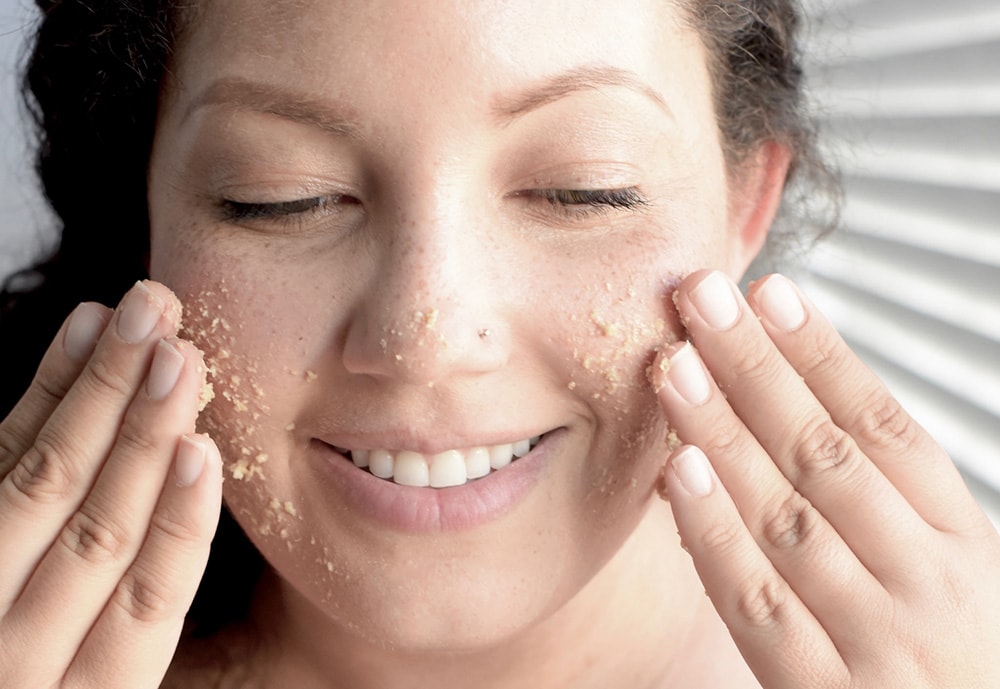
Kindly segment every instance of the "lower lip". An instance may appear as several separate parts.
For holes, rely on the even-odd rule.
[[[441,489],[399,485],[391,481],[379,478],[358,467],[326,443],[313,439],[312,444],[318,449],[325,476],[333,482],[344,503],[353,511],[395,530],[420,533],[465,530],[496,520],[512,510],[536,485],[548,464],[547,459],[563,435],[563,428],[544,435],[529,454],[517,459],[503,469],[491,472],[488,476],[461,485]]]

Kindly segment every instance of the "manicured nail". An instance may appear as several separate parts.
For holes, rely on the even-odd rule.
[[[122,340],[130,344],[138,343],[147,337],[152,332],[163,312],[164,306],[161,300],[141,282],[137,282],[124,299],[119,311],[117,325],[117,331]]]
[[[739,306],[728,278],[718,271],[709,274],[691,291],[690,297],[702,318],[713,328],[723,330],[735,324],[739,316]]]
[[[709,495],[712,491],[714,482],[707,458],[701,450],[693,446],[688,446],[672,459],[671,466],[681,484],[688,493],[695,497],[703,497]]]
[[[763,316],[777,328],[787,332],[792,332],[800,328],[806,320],[806,313],[798,292],[788,279],[780,275],[773,275],[767,279],[761,287],[757,296]]]
[[[173,389],[178,381],[181,370],[184,364],[184,357],[172,344],[165,340],[161,340],[156,346],[146,385],[148,397],[154,400],[160,400],[166,397]]]
[[[671,384],[680,395],[691,405],[698,406],[704,403],[709,399],[711,392],[709,381],[704,368],[692,345],[686,343],[670,358],[667,376]]]
[[[89,357],[106,325],[106,320],[99,306],[95,304],[84,303],[79,305],[72,313],[64,336],[63,349],[72,360],[81,361]]]
[[[183,436],[179,443],[174,464],[174,473],[176,484],[180,487],[190,486],[197,482],[203,471],[206,463],[206,448],[202,443],[188,436]]]

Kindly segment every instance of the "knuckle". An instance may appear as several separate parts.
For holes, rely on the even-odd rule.
[[[712,424],[714,430],[710,437],[701,442],[705,454],[711,457],[723,457],[736,458],[744,455],[749,451],[747,438],[743,429],[737,425],[726,423]]]
[[[843,471],[851,467],[856,456],[856,449],[852,438],[828,419],[824,419],[806,430],[803,440],[797,443],[793,452],[793,466],[800,475],[812,478],[825,475],[832,471]]]
[[[51,406],[57,403],[63,399],[68,391],[69,387],[68,382],[42,369],[35,378],[32,385],[34,389],[32,393],[37,395],[44,406]]]
[[[206,534],[195,519],[188,515],[181,509],[168,509],[158,508],[151,517],[150,528],[152,532],[156,532],[165,536],[171,541],[183,543],[199,543],[207,538],[211,534]]]
[[[81,380],[89,382],[101,395],[109,392],[122,397],[130,397],[133,392],[133,385],[124,375],[107,361],[101,358],[94,358],[88,365],[81,376]]]
[[[101,519],[90,513],[85,505],[76,513],[63,530],[60,539],[61,544],[80,559],[92,564],[100,564],[123,560],[131,549],[127,532],[113,521]]]
[[[828,338],[817,338],[811,342],[808,347],[802,348],[804,358],[798,362],[796,367],[801,375],[808,380],[815,378],[827,378],[831,372],[836,372],[842,360],[840,342],[834,339]]]
[[[133,413],[128,413],[118,435],[117,447],[123,450],[129,455],[135,454],[144,455],[154,454],[159,450],[157,440],[149,436],[148,431],[156,425],[145,424],[135,417]]]
[[[772,352],[758,347],[749,346],[740,348],[731,354],[731,358],[727,362],[727,367],[736,380],[742,385],[751,385],[757,382],[765,382],[773,379],[773,359]]]
[[[30,502],[47,504],[68,498],[72,493],[76,482],[72,464],[67,455],[60,449],[60,445],[41,436],[13,468],[9,475],[9,485],[19,494]]]
[[[915,441],[917,434],[917,427],[915,422],[906,412],[898,401],[890,396],[880,395],[878,400],[873,403],[865,405],[858,420],[858,436],[862,441],[875,447],[890,450],[901,450],[910,447]]]
[[[701,534],[698,540],[703,550],[719,555],[730,553],[738,548],[744,534],[741,526],[730,522],[713,524]]]
[[[67,385],[56,376],[46,372],[44,366],[39,371],[32,383],[31,387],[18,402],[16,408],[0,425],[0,480],[13,467],[25,450],[32,445],[37,428],[31,418],[43,419],[50,415],[52,411],[64,397],[67,389]]]
[[[0,424],[0,480],[2,480],[18,461],[21,449],[28,444],[11,429],[4,424]]]
[[[149,577],[131,570],[122,578],[111,601],[125,612],[127,616],[137,621],[145,623],[157,622],[172,617],[175,613],[176,604],[174,603],[168,587],[154,577]]]
[[[781,502],[776,509],[769,513],[763,518],[761,532],[767,543],[777,549],[786,550],[797,546],[811,538],[820,522],[820,515],[812,505],[798,492],[793,491],[790,495]]]
[[[736,607],[737,612],[744,623],[753,628],[771,628],[782,625],[786,621],[789,602],[789,590],[772,576],[766,576],[762,579],[752,579],[740,584],[737,590]]]

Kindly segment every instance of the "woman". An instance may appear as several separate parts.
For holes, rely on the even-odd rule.
[[[114,310],[84,302],[62,324],[23,399],[4,421],[0,515],[3,682],[10,686],[482,687],[984,687],[996,685],[999,540],[942,451],[904,414],[792,284],[778,275],[759,281],[745,300],[734,286],[764,244],[790,174],[809,159],[809,138],[800,118],[792,3],[527,3],[277,2],[219,1],[150,8],[49,3],[30,74],[44,129],[42,179],[66,226],[61,254],[48,269],[37,300],[145,274]],[[223,494],[227,510],[266,562],[263,571],[217,554],[179,646],[184,615],[199,583]],[[134,259],[102,270],[110,246]],[[30,297],[16,298],[12,317],[32,311]]]

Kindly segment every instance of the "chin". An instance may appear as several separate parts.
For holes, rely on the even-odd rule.
[[[283,510],[273,510],[270,528],[260,529],[261,504],[284,504],[259,491],[254,482],[227,481],[227,500],[234,515],[276,572],[272,583],[286,614],[307,624],[312,633],[331,638],[330,648],[336,648],[340,637],[351,647],[360,642],[373,649],[405,654],[477,654],[524,641],[574,599],[617,550],[640,518],[641,501],[622,502],[609,510],[621,518],[603,520],[604,528],[596,528],[592,518],[597,507],[591,500],[550,488],[530,493],[514,511],[495,521],[461,532],[408,533],[386,529],[381,523],[361,521],[348,505],[299,492],[294,518]],[[277,480],[256,485],[273,487]]]

